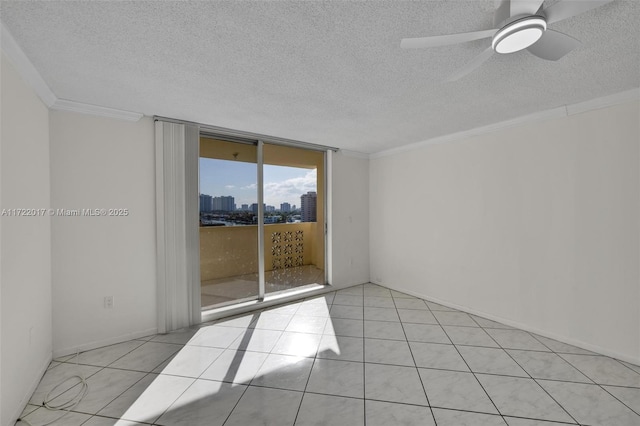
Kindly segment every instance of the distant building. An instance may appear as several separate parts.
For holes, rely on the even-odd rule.
[[[266,212],[275,212],[275,206],[267,205],[265,209]]]
[[[301,222],[301,216],[295,214],[293,215],[288,216],[287,221],[291,223],[297,223]]]
[[[264,223],[267,224],[279,223],[282,219],[282,216],[278,215],[274,215],[272,216],[268,216],[264,217]]]
[[[311,191],[301,196],[301,212],[302,222],[317,222],[317,195],[315,191]]]
[[[294,205],[296,204],[292,205],[291,210],[294,211],[296,210],[296,205]]]
[[[258,213],[258,205],[257,203],[253,203],[252,205],[251,203],[250,210],[251,212],[257,215]],[[266,210],[266,206],[267,205],[263,204],[263,212],[267,211]]]
[[[213,202],[213,211],[231,212],[235,210],[235,200],[233,196],[221,196],[219,197],[213,197],[212,204]]]
[[[200,194],[200,204],[199,211],[202,212],[209,212],[213,211],[213,200],[212,196],[205,194]]]
[[[247,204],[242,204],[241,206],[241,210],[244,211],[248,211],[249,209],[249,205]]]
[[[283,212],[291,212],[291,206],[290,204],[285,202],[280,204],[280,211]]]

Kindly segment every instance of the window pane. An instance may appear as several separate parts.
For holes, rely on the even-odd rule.
[[[265,291],[269,293],[286,290],[310,284],[324,284],[324,153],[296,148],[264,144],[264,198],[266,206],[265,211]]]
[[[256,153],[257,149],[254,145],[242,144],[205,138],[201,138],[200,167],[200,258],[202,307],[221,306],[242,300],[256,298],[258,294],[257,211],[257,174]]]

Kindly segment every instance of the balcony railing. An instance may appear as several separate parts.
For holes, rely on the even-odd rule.
[[[257,225],[227,226],[200,227],[200,248],[201,282],[255,273],[258,272]],[[324,262],[324,248],[322,244],[316,244],[323,241],[322,231],[316,222],[303,222],[301,223],[269,224],[264,226],[265,260],[265,267],[266,271],[291,268],[308,265],[316,265],[322,269]]]

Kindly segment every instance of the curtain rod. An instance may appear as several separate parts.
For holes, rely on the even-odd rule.
[[[153,116],[154,121],[161,121],[182,124],[189,124],[197,126],[201,134],[212,136],[225,136],[231,138],[243,139],[248,142],[261,140],[266,143],[303,148],[320,151],[325,151],[330,150],[335,152],[339,151],[339,148],[306,142],[259,134],[209,125],[183,120],[175,119],[159,116]]]

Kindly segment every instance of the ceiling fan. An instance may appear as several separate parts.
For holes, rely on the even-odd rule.
[[[405,49],[424,48],[450,45],[487,38],[491,38],[491,46],[485,50],[447,79],[455,82],[480,66],[496,52],[502,54],[507,54],[526,49],[533,54],[543,59],[555,61],[561,58],[580,44],[575,38],[548,28],[548,24],[552,24],[602,6],[614,0],[561,0],[545,8],[541,8],[543,0],[503,0],[495,13],[493,29],[454,34],[415,38],[406,38],[401,40],[401,48]]]

